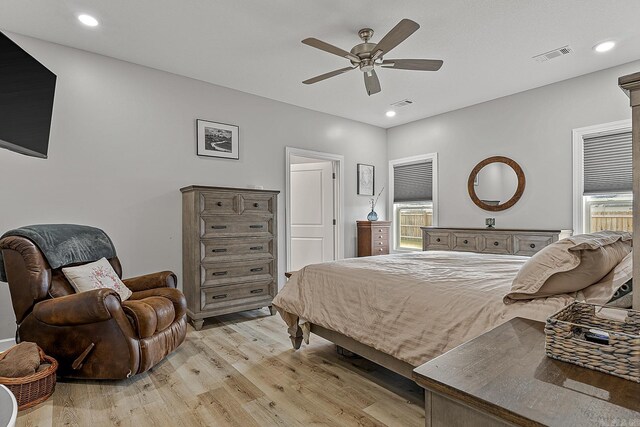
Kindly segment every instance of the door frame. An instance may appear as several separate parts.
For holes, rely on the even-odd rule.
[[[303,149],[287,146],[285,149],[285,161],[286,165],[285,172],[285,196],[286,200],[285,207],[285,235],[286,257],[286,271],[290,271],[291,261],[291,184],[290,180],[291,168],[291,157],[296,156],[314,159],[321,161],[330,161],[333,163],[336,176],[334,180],[334,189],[333,193],[334,199],[334,217],[336,220],[336,225],[334,228],[334,256],[336,260],[344,259],[344,224],[343,220],[344,204],[344,156],[335,154]]]

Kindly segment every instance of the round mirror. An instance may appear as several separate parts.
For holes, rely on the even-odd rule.
[[[525,176],[520,166],[514,160],[501,156],[495,156],[486,159],[477,164],[472,171],[469,177],[468,186],[469,195],[475,204],[482,209],[489,211],[500,211],[505,210],[511,207],[519,200],[523,193],[525,186]]]

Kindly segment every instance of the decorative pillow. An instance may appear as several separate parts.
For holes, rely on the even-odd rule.
[[[519,300],[532,299],[576,292],[600,281],[631,251],[631,233],[605,231],[598,233],[579,235],[564,239],[547,246],[530,258],[523,266],[518,273],[512,284],[511,291],[503,298],[506,304]]]
[[[632,270],[633,252],[630,252],[616,267],[601,280],[597,283],[586,288],[581,291],[580,299],[588,303],[600,305],[608,305],[623,308],[631,308],[631,295],[633,271]],[[629,304],[627,306],[627,299]]]
[[[95,262],[75,267],[70,267],[62,268],[63,273],[77,292],[84,292],[101,288],[109,288],[115,290],[120,296],[122,301],[126,300],[132,295],[132,291],[125,286],[105,257]]]

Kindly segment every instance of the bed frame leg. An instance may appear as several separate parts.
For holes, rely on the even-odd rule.
[[[303,339],[303,335],[302,328],[298,325],[296,324],[295,326],[289,329],[289,333],[292,345],[294,349],[294,350],[298,350],[301,346],[302,341]]]

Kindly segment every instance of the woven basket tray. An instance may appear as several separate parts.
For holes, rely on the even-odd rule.
[[[606,307],[607,310],[612,310],[626,314],[624,322],[596,317],[595,313],[604,307],[585,303],[575,302],[548,318],[545,326],[546,344],[546,353],[549,357],[624,378],[631,381],[640,382],[640,312],[638,311]],[[586,340],[585,333],[592,329],[605,332],[608,336],[608,344],[591,342]]]
[[[56,373],[58,366],[58,362],[53,358],[44,354],[39,347],[40,359],[52,365],[44,370],[28,376],[19,378],[0,377],[0,383],[6,386],[14,395],[17,401],[18,406],[18,410],[23,410],[36,405],[46,400],[53,394],[56,383]],[[6,354],[6,352],[0,355],[0,361]]]

